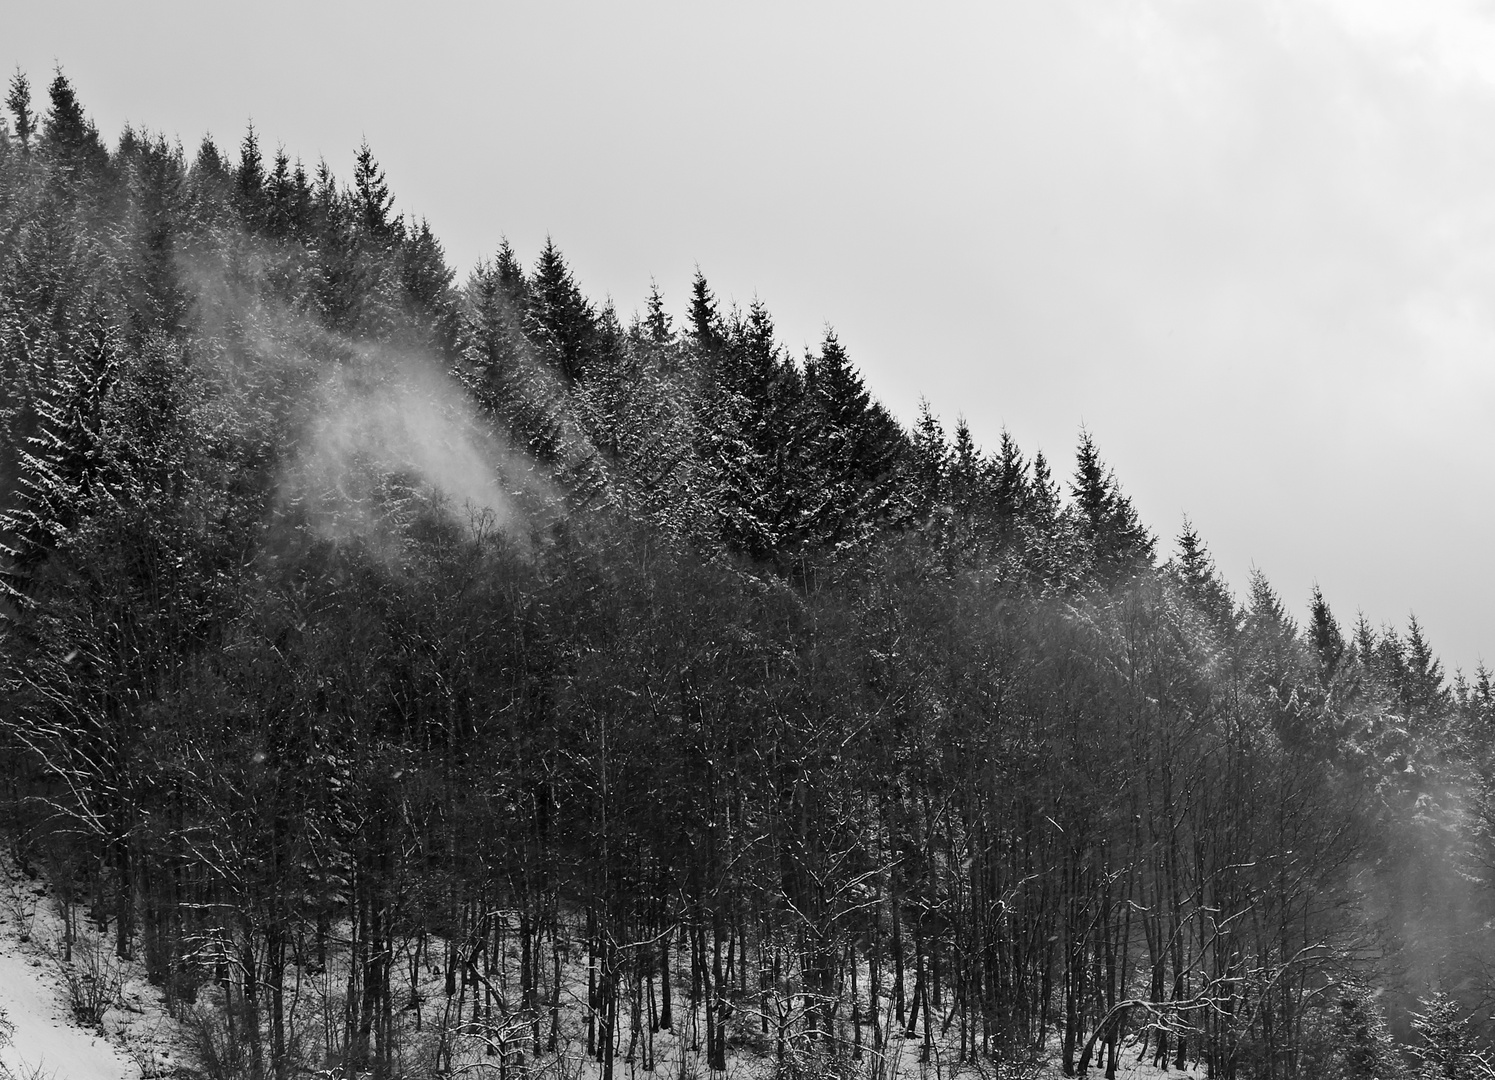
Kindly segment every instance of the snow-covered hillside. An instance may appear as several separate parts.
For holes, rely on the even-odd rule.
[[[176,1026],[164,1013],[157,993],[130,964],[117,962],[107,946],[90,930],[82,929],[74,961],[94,956],[112,991],[116,978],[119,992],[97,1026],[81,1026],[72,1011],[68,974],[58,958],[63,926],[45,885],[18,873],[8,860],[0,864],[0,1011],[6,1019],[4,1046],[0,1046],[0,1078],[18,1080],[134,1080],[175,1075],[182,1055]],[[96,980],[84,964],[76,962],[69,971],[85,990]]]
[[[0,1010],[6,1021],[0,1047],[0,1080],[138,1080],[201,1075],[186,1049],[189,1040],[180,1025],[165,1013],[159,993],[145,981],[138,965],[116,960],[109,943],[87,926],[80,927],[71,965],[60,962],[63,923],[46,883],[20,874],[8,860],[0,862]],[[1009,1074],[988,1062],[959,1064],[945,1039],[936,1039],[930,1062],[919,1062],[918,1044],[894,1037],[882,1062],[851,1063],[854,1076],[880,1076],[906,1080],[989,1080]],[[535,1058],[535,1067],[582,1080],[601,1077],[600,1065],[579,1051],[586,985],[582,981],[566,987],[563,1050]],[[656,1036],[653,1071],[641,1070],[631,1050],[619,1062],[619,1072],[637,1080],[650,1074],[663,1080],[709,1074],[701,1049],[689,1046],[684,1025],[680,1037],[665,1031]],[[729,1052],[726,1078],[772,1077],[775,1064],[761,1048],[743,1044]],[[1166,1072],[1138,1062],[1137,1045],[1131,1044],[1120,1060],[1117,1076],[1123,1080],[1193,1080],[1198,1070]],[[500,1063],[482,1053],[483,1039],[461,1038],[453,1071],[475,1075],[500,1074]],[[81,1024],[73,1010],[74,987],[88,993],[96,986],[106,987],[109,1004],[99,1025]],[[438,1022],[443,1009],[438,972],[433,967],[427,996],[428,1022]],[[1036,1080],[1058,1080],[1059,1069],[1053,1064],[1039,1069]],[[1098,1079],[1104,1072],[1095,1068],[1089,1075]]]

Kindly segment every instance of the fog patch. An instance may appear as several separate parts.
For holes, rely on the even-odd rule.
[[[495,525],[507,532],[523,531],[518,501],[531,484],[525,468],[480,424],[458,386],[428,362],[381,355],[377,347],[358,347],[357,363],[337,366],[317,386],[312,413],[294,459],[289,464],[281,483],[280,500],[304,511],[312,525],[330,538],[398,531],[419,513],[440,505],[471,530]]]
[[[274,513],[296,517],[327,540],[366,539],[383,547],[408,541],[417,522],[441,519],[473,534],[499,530],[522,543],[561,514],[562,502],[541,466],[509,445],[438,356],[390,342],[357,340],[327,328],[314,312],[296,309],[277,301],[267,279],[280,271],[287,258],[247,237],[236,236],[230,256],[181,258],[182,277],[194,296],[197,322],[226,347],[216,358],[199,349],[197,359],[210,367],[223,404],[246,425],[266,427],[261,436],[281,453],[271,501]]]

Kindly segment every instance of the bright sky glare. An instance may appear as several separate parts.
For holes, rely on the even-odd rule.
[[[1258,565],[1300,615],[1316,580],[1348,631],[1360,608],[1374,624],[1404,625],[1414,610],[1449,669],[1495,660],[1495,578],[1489,571],[1495,418],[1495,7],[1476,0],[1007,0],[964,3],[420,3],[267,0],[238,10],[164,0],[130,4],[53,0],[8,11],[0,62],[27,71],[39,100],[58,62],[111,142],[127,122],[179,137],[190,154],[205,133],[232,150],[252,119],[264,143],[351,177],[354,150],[367,137],[403,210],[427,217],[462,275],[506,235],[527,263],[551,234],[591,297],[610,295],[625,316],[642,305],[652,275],[679,313],[697,263],[724,301],[764,300],[796,353],[834,326],[877,395],[907,421],[925,396],[950,427],[961,413],[987,447],[1004,427],[1066,474],[1083,423],[1167,549],[1188,514],[1237,588]]]

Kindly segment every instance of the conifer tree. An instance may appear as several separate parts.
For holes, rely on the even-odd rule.
[[[0,517],[0,533],[8,537],[4,552],[11,565],[6,570],[6,590],[18,600],[24,600],[26,577],[47,561],[74,529],[86,504],[98,495],[102,462],[95,448],[101,435],[101,414],[120,361],[119,337],[102,312],[96,309],[86,316],[88,322],[64,339],[29,405],[36,418],[35,429],[19,453],[15,501]]]
[[[1014,437],[1005,427],[1002,432],[999,447],[990,461],[989,505],[986,509],[990,530],[999,551],[1007,551],[1015,541],[1019,526],[1028,510],[1029,500],[1028,466]]]
[[[1445,682],[1441,662],[1437,659],[1425,638],[1420,624],[1414,615],[1410,617],[1404,645],[1401,685],[1403,707],[1409,717],[1426,724],[1445,714],[1451,702],[1451,693]]]
[[[29,79],[17,68],[10,81],[5,105],[10,111],[14,124],[14,133],[20,141],[22,153],[29,153],[32,138],[36,129],[36,118],[31,109],[31,93]]]
[[[1259,642],[1271,649],[1287,648],[1298,639],[1298,628],[1264,573],[1258,568],[1253,568],[1249,580],[1246,608],[1247,629],[1255,635]]]
[[[1103,465],[1091,434],[1082,428],[1071,492],[1074,498],[1074,513],[1081,537],[1089,544],[1095,558],[1097,570],[1103,581],[1113,582],[1152,564],[1154,539],[1140,522],[1130,501],[1121,491],[1113,473]]]
[[[139,136],[122,143],[118,160],[127,192],[126,229],[121,231],[122,249],[119,254],[122,286],[128,291],[127,313],[130,346],[138,350],[156,333],[178,336],[184,331],[190,300],[180,276],[179,235],[186,196],[186,171],[179,146],[169,146],[163,138]]]
[[[1403,693],[1407,672],[1405,643],[1394,627],[1384,626],[1375,638],[1374,649],[1367,664],[1368,668],[1377,679],[1380,685],[1398,708],[1404,710],[1407,703]]]
[[[1242,632],[1247,682],[1255,691],[1263,711],[1280,739],[1288,746],[1301,747],[1314,733],[1305,723],[1303,704],[1298,693],[1303,663],[1298,626],[1260,568],[1253,568],[1248,584]]]
[[[1376,633],[1363,611],[1357,613],[1356,625],[1352,637],[1352,646],[1356,659],[1368,670],[1374,662],[1377,652],[1378,641]]]
[[[596,330],[594,310],[580,292],[560,252],[548,236],[529,283],[528,296],[530,320],[528,330],[539,351],[569,385],[581,380],[593,349]]]
[[[688,325],[686,336],[703,371],[715,377],[723,341],[722,325],[715,298],[701,270],[698,266],[692,282]]]
[[[447,264],[444,249],[423,217],[410,230],[398,253],[400,285],[409,310],[422,325],[422,345],[448,357],[454,354],[456,340],[456,319],[454,302],[451,291],[454,274]]]
[[[649,294],[646,303],[646,313],[643,325],[649,339],[654,345],[664,347],[674,344],[675,338],[671,317],[665,309],[663,298],[656,282],[651,278]]]
[[[58,69],[48,89],[50,105],[39,145],[53,160],[64,175],[77,174],[80,179],[87,177],[99,178],[108,167],[108,155],[92,122],[88,120],[67,77]]]
[[[526,301],[529,286],[522,265],[506,237],[501,239],[494,266],[497,276],[497,281],[509,303],[518,311]]]
[[[1492,672],[1481,660],[1477,665],[1472,683],[1468,683],[1459,703],[1464,711],[1470,739],[1478,744],[1487,744],[1488,734],[1495,725],[1495,684],[1492,680]]]
[[[188,230],[199,242],[204,241],[211,230],[229,226],[233,215],[232,204],[233,173],[211,138],[204,137],[199,146],[188,174],[186,190],[188,206]]]
[[[1313,588],[1310,609],[1309,642],[1313,649],[1321,685],[1327,687],[1339,670],[1348,648],[1339,626],[1316,583]]]
[[[471,274],[464,292],[465,301],[460,339],[461,357],[458,373],[479,404],[501,422],[505,434],[519,447],[543,462],[554,462],[560,454],[561,442],[557,403],[534,368],[523,328],[524,313],[515,309],[514,280],[504,281],[504,258],[513,254],[505,245],[495,263],[481,263]]]
[[[921,518],[938,511],[947,494],[947,482],[951,466],[951,451],[942,425],[931,411],[927,400],[921,399],[912,434],[912,470],[913,498]]]
[[[234,179],[234,201],[241,221],[245,229],[251,232],[258,232],[266,227],[266,181],[262,155],[259,147],[257,134],[251,122],[240,145],[240,160]]]
[[[989,500],[992,493],[988,489],[991,473],[988,461],[984,461],[964,415],[957,418],[954,435],[951,441],[948,484],[953,509],[979,531],[985,523],[980,520],[983,504]]]
[[[813,508],[804,519],[813,538],[832,547],[865,539],[878,522],[896,516],[894,474],[908,445],[900,429],[882,407],[873,402],[860,376],[832,329],[828,328],[820,350],[806,359],[805,394],[807,489],[800,496]]]
[[[1426,999],[1421,1010],[1413,1015],[1413,1027],[1420,1041],[1411,1048],[1421,1063],[1417,1080],[1482,1080],[1495,1072],[1488,1051],[1482,1048],[1468,1016],[1453,998],[1442,992],[1435,992]]]
[[[1328,1015],[1323,1045],[1311,1048],[1312,1060],[1303,1062],[1313,1075],[1324,1080],[1360,1080],[1365,1077],[1380,1080],[1406,1080],[1407,1070],[1398,1046],[1387,1028],[1378,992],[1355,979],[1340,987],[1332,996],[1333,1000],[1326,1008]]]
[[[1025,510],[1030,524],[1039,531],[1051,532],[1057,529],[1061,506],[1058,484],[1054,479],[1045,455],[1040,451],[1034,455],[1031,471],[1032,478],[1028,488],[1029,497],[1026,502]]]
[[[798,551],[812,531],[804,509],[814,497],[810,448],[813,440],[804,423],[803,385],[797,370],[783,357],[767,307],[756,298],[745,317],[735,312],[719,348],[717,374],[703,400],[698,441],[718,477],[716,497],[725,541],[756,560],[771,563]]]
[[[776,426],[772,418],[790,408],[794,398],[794,379],[777,340],[772,317],[762,300],[755,297],[745,318],[737,321],[732,331],[730,349],[734,357],[732,368],[735,389],[743,395],[751,408],[771,427]]]
[[[283,147],[278,147],[269,174],[265,181],[266,219],[266,232],[272,238],[283,241],[307,236],[311,225],[311,187],[304,168],[298,160],[293,166]]]
[[[363,233],[378,244],[392,244],[402,237],[401,220],[391,216],[394,201],[383,172],[374,157],[371,148],[366,141],[360,144],[355,160],[353,199],[355,218]]]
[[[1182,531],[1177,539],[1178,554],[1175,567],[1186,596],[1216,634],[1218,644],[1227,644],[1233,639],[1236,627],[1234,602],[1204,542],[1190,521],[1185,519]]]

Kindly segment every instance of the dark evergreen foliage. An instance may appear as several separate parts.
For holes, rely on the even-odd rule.
[[[545,360],[571,385],[580,379],[595,345],[595,317],[591,304],[582,296],[560,252],[548,238],[527,288],[530,320],[527,329]]]
[[[1071,487],[1073,510],[1080,535],[1092,552],[1097,574],[1103,582],[1113,582],[1125,576],[1151,566],[1155,541],[1139,520],[1132,504],[1121,491],[1113,473],[1104,466],[1090,433],[1082,430],[1076,457],[1076,468]]]
[[[235,206],[244,228],[252,233],[265,230],[269,224],[267,212],[266,176],[255,130],[251,123],[240,146],[240,162],[235,174],[234,196]]]
[[[20,140],[23,154],[30,150],[30,141],[36,130],[36,118],[31,109],[31,93],[29,79],[18,69],[13,75],[9,84],[6,101],[6,105],[13,119],[15,136]]]

